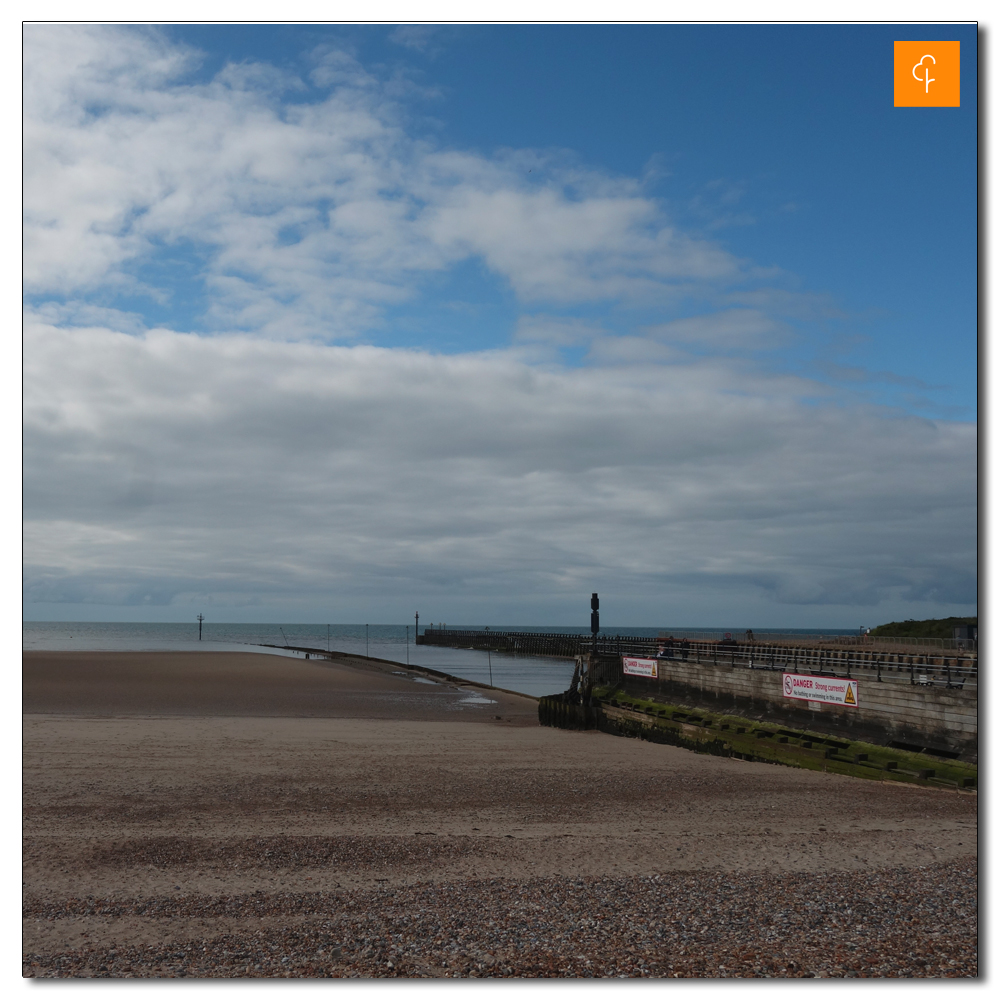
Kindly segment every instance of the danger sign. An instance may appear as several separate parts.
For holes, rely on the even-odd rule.
[[[653,659],[634,658],[625,656],[623,659],[623,670],[625,674],[630,675],[647,677],[656,679],[658,675],[657,672],[657,661]]]
[[[788,698],[857,707],[859,703],[858,690],[858,682],[855,680],[782,673],[783,696]]]

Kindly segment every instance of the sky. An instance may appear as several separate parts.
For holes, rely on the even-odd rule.
[[[25,618],[37,620],[188,620],[200,612],[217,621],[445,621],[456,624],[586,625],[591,591],[601,592],[602,622],[620,626],[846,627],[976,612],[977,128],[974,25],[105,26],[44,24],[25,27]],[[892,41],[929,38],[961,41],[961,108],[893,108]]]

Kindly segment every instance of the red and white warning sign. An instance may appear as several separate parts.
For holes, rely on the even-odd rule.
[[[855,707],[859,705],[858,688],[858,681],[849,679],[822,677],[784,673],[782,675],[783,696],[789,698]]]
[[[630,675],[647,677],[656,679],[658,675],[657,672],[657,660],[623,656],[623,670],[625,674]]]

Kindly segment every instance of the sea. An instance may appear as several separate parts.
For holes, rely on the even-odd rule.
[[[203,622],[201,639],[197,623],[45,622],[23,622],[22,649],[35,650],[180,651],[186,650],[251,651],[302,659],[303,654],[272,647],[301,646],[365,655],[446,672],[455,676],[538,697],[566,690],[572,680],[573,659],[485,652],[413,644],[413,625],[357,624],[259,624]],[[721,638],[726,630],[705,628],[626,627],[602,629],[602,636],[656,637],[664,633],[693,638]],[[771,634],[811,636],[856,634],[854,629],[754,629],[758,639]],[[551,632],[589,635],[589,629],[563,626],[535,627],[490,625],[491,631]],[[744,629],[731,630],[734,636],[742,636]],[[448,624],[449,628],[482,628]]]

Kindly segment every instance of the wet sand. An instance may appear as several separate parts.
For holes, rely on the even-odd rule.
[[[463,685],[418,683],[401,668],[352,658],[334,664],[251,653],[37,653],[25,654],[25,970],[28,975],[166,976],[737,975],[974,975],[976,795],[737,761],[591,732],[568,732],[538,727],[534,700]],[[830,909],[808,968],[788,954],[789,931],[806,941],[818,932],[809,908],[828,893]],[[732,906],[780,913],[791,926],[771,940],[762,921],[736,935]],[[933,920],[908,922],[903,952],[893,938],[902,912],[937,906]],[[598,912],[604,928],[586,935]],[[640,912],[648,933],[634,936]],[[564,927],[575,905],[586,911]]]
[[[493,691],[488,695],[494,706],[486,705],[481,687],[472,684],[428,683],[415,671],[372,659],[344,654],[334,661],[296,658],[263,653],[215,652],[38,652],[24,653],[23,709],[26,714],[64,714],[92,716],[165,716],[374,718],[437,721],[455,718],[491,718],[499,713],[521,725],[537,725],[536,700]]]

